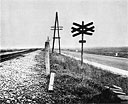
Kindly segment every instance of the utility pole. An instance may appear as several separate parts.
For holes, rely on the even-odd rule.
[[[55,39],[58,39],[59,49],[59,53],[61,53],[60,42],[60,35],[59,30],[64,30],[62,28],[64,27],[60,26],[59,26],[58,13],[57,11],[56,13],[55,22],[54,26],[51,26],[51,30],[54,30],[53,41],[52,50],[52,54],[54,51]],[[55,36],[56,32],[57,30],[58,36],[57,37]]]

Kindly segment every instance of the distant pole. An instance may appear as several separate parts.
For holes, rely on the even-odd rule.
[[[59,30],[62,30],[63,27],[61,26],[59,26],[58,13],[59,12],[56,12],[55,23],[55,25],[50,27],[53,28],[50,30],[54,30],[53,40],[52,53],[54,52],[55,39],[58,39],[59,49],[59,53],[61,53],[60,42],[60,35]],[[58,36],[58,37],[55,36],[56,32],[57,30]]]
[[[58,13],[56,11],[57,23],[58,34],[58,38],[59,48],[59,55],[61,53],[60,44],[60,40],[59,27],[59,22],[58,17]]]
[[[57,16],[57,12],[56,11],[55,23],[54,28],[54,32],[53,41],[52,50],[52,54],[54,51],[54,47],[55,39],[56,27]]]

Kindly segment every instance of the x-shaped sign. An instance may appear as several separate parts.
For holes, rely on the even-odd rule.
[[[93,22],[91,22],[85,25],[81,24],[83,25],[78,24],[74,22],[73,25],[77,26],[77,28],[75,27],[70,28],[73,30],[71,31],[72,33],[76,32],[78,33],[73,34],[73,38],[74,37],[80,34],[92,35],[91,31],[92,32],[94,32],[94,28],[96,28],[94,26],[90,27],[90,25],[93,25]]]
[[[84,40],[84,34],[88,35],[92,35],[92,32],[94,32],[94,28],[96,27],[92,26],[93,24],[93,22],[91,22],[87,24],[84,25],[84,21],[82,21],[82,25],[81,25],[77,23],[73,22],[73,24],[75,27],[70,28],[73,30],[71,32],[76,34],[73,34],[73,38],[74,37],[81,34],[81,40],[79,40],[79,43],[81,43],[81,66],[83,63],[83,44],[86,43],[86,40]]]

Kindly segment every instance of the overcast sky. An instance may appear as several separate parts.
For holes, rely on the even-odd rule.
[[[48,35],[49,36],[51,41],[51,45],[52,47],[52,43],[53,31],[49,28],[54,25],[55,17],[55,13],[58,12],[59,16],[59,24],[65,28],[61,32],[60,30],[61,40],[61,47],[66,48],[76,47],[80,47],[80,45],[78,41],[82,38],[80,37],[82,36],[72,37],[71,28],[73,26],[73,22],[81,23],[83,21],[86,23],[90,22],[94,22],[95,30],[94,34],[91,36],[84,35],[84,39],[88,42],[83,46],[86,47],[104,47],[108,46],[112,47],[119,46],[128,46],[128,0],[1,0],[1,16],[1,24],[1,32],[0,34],[1,44],[0,48],[14,48],[35,47],[44,47],[44,43],[46,40]]]

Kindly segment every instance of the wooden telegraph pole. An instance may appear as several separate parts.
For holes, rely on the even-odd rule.
[[[90,25],[93,25],[93,22],[91,22],[85,25],[84,25],[84,21],[82,21],[82,25],[79,24],[74,22],[73,22],[73,25],[76,26],[76,27],[72,27],[71,29],[73,30],[71,31],[73,33],[75,32],[75,34],[73,34],[73,37],[77,36],[81,34],[82,37],[81,37],[83,39],[79,40],[79,43],[81,43],[81,66],[83,64],[83,43],[86,43],[86,40],[84,40],[84,33],[85,35],[92,35],[92,33],[89,32],[94,32],[94,29],[95,27]],[[91,27],[90,26],[91,26]],[[76,28],[77,27],[77,28]]]
[[[59,53],[61,53],[60,42],[60,35],[59,30],[62,30],[63,27],[61,26],[59,26],[58,13],[59,12],[56,12],[55,23],[55,25],[53,26],[51,26],[51,30],[54,30],[53,41],[52,50],[52,54],[54,51],[55,39],[58,39],[59,47]],[[56,32],[57,30],[58,36],[58,37],[55,36]]]

